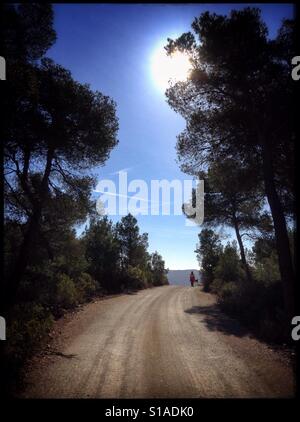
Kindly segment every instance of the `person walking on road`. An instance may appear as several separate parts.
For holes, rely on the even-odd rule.
[[[193,271],[192,271],[190,275],[190,279],[191,287],[194,287],[195,279],[195,277]]]

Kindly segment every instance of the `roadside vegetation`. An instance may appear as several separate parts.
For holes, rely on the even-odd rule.
[[[95,296],[135,290],[167,284],[165,264],[159,253],[148,253],[148,233],[140,233],[136,218],[129,214],[115,224],[106,217],[98,215],[91,194],[96,182],[93,171],[103,166],[118,143],[118,121],[115,102],[104,94],[74,80],[70,71],[45,56],[56,40],[51,4],[4,4],[0,6],[4,44],[2,55],[6,58],[8,79],[5,83],[3,122],[4,182],[4,273],[1,295],[1,313],[7,320],[7,340],[1,344],[4,354],[2,379],[6,385],[18,379],[24,363],[43,343],[54,321],[66,311],[90,300]],[[267,28],[257,8],[246,8],[226,16],[204,13],[192,23],[192,31],[170,41],[166,49],[170,55],[178,49],[190,56],[193,70],[188,81],[172,84],[166,93],[168,104],[186,120],[186,129],[178,136],[177,150],[182,171],[205,182],[205,220],[200,235],[197,250],[205,290],[216,293],[221,308],[255,330],[262,337],[270,341],[283,342],[289,338],[291,321],[295,309],[294,231],[294,142],[292,97],[293,83],[290,73],[291,58],[295,55],[295,23],[291,20],[284,21],[275,39],[269,39]],[[225,245],[218,233],[221,227],[233,231],[236,241]],[[85,231],[78,237],[78,227],[85,225]],[[195,201],[194,190],[190,200]]]
[[[61,317],[64,312],[90,300],[95,296],[129,291],[167,284],[166,270],[162,257],[156,252],[151,255],[148,251],[148,235],[140,232],[136,219],[131,215],[124,216],[118,224],[113,224],[107,217],[96,215],[96,204],[90,199],[95,182],[93,171],[96,167],[103,166],[108,159],[111,151],[117,144],[118,122],[115,101],[99,92],[94,92],[88,85],[76,82],[69,71],[45,56],[47,51],[55,43],[56,36],[53,26],[53,11],[51,5],[37,4],[3,5],[0,10],[3,17],[4,53],[6,59],[8,77],[3,119],[4,133],[4,200],[4,281],[1,294],[1,314],[7,318],[7,341],[1,342],[3,371],[2,383],[7,385],[15,383],[25,362],[43,343],[55,319]],[[86,223],[85,231],[78,237],[76,229]]]
[[[248,280],[237,246],[237,241],[228,242],[226,246],[222,244],[220,235],[211,229],[203,229],[199,235],[199,244],[196,250],[200,266],[204,291],[216,294],[220,308],[228,314],[238,319],[254,333],[263,340],[274,343],[288,342],[289,338],[286,333],[283,294],[274,237],[270,235],[257,239],[251,249],[246,251],[247,260],[252,281]],[[292,240],[292,232],[289,236]]]
[[[217,293],[221,307],[257,330],[263,337],[271,340],[282,341],[290,338],[290,324],[295,311],[295,272],[293,254],[293,237],[295,224],[294,147],[295,140],[294,123],[295,112],[292,106],[293,90],[293,81],[291,77],[291,58],[296,55],[296,40],[295,21],[284,19],[275,39],[270,39],[267,27],[261,17],[260,9],[247,7],[242,10],[234,10],[227,16],[206,12],[192,22],[192,31],[183,34],[176,40],[170,39],[166,48],[169,55],[178,50],[190,56],[192,70],[187,81],[174,83],[166,92],[169,105],[186,120],[186,128],[177,138],[178,160],[183,171],[199,180],[204,180],[204,221],[197,250],[204,282],[205,290]],[[236,238],[236,243],[223,244],[217,235],[222,227]],[[196,190],[191,194],[191,203],[195,206]]]

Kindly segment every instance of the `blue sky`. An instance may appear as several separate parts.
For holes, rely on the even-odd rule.
[[[71,71],[74,78],[83,83],[89,83],[92,89],[96,89],[109,96],[116,102],[120,128],[118,134],[119,144],[113,151],[105,166],[95,170],[98,180],[105,179],[117,180],[118,176],[116,172],[124,168],[128,169],[128,181],[135,179],[142,179],[149,183],[151,179],[183,180],[190,178],[181,172],[176,161],[176,136],[184,129],[185,121],[169,107],[162,91],[155,83],[151,70],[151,58],[159,45],[164,44],[168,37],[173,38],[189,30],[193,19],[206,10],[226,15],[232,8],[241,9],[247,5],[229,4],[78,4],[55,4],[54,8],[55,16],[54,24],[57,34],[57,42],[48,53],[50,57]],[[186,227],[184,216],[148,216],[137,216],[141,231],[149,233],[149,251],[159,250],[166,262],[166,266],[172,269],[198,268],[194,251],[200,227]],[[293,6],[285,4],[257,4],[262,10],[262,15],[269,28],[270,36],[275,36],[282,19],[293,15]],[[120,217],[113,217],[112,221],[117,221]]]

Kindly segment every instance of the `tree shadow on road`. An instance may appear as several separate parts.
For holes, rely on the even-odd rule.
[[[184,311],[189,314],[195,314],[199,315],[198,321],[205,324],[207,328],[211,331],[219,331],[227,335],[233,335],[238,337],[242,337],[250,334],[248,330],[244,327],[236,320],[228,316],[220,311],[217,305],[211,305],[207,306],[194,306]]]

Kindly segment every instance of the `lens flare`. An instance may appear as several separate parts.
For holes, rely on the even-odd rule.
[[[156,84],[161,90],[165,91],[168,87],[170,82],[175,83],[173,82],[184,81],[188,78],[191,68],[191,64],[188,56],[184,53],[177,51],[170,56],[167,55],[163,47],[159,47],[154,53],[152,57],[151,64],[152,76]]]

